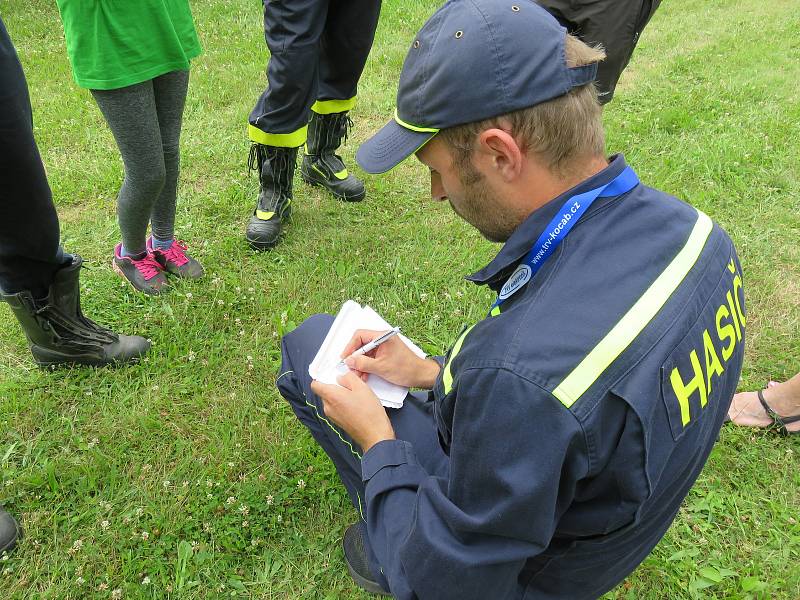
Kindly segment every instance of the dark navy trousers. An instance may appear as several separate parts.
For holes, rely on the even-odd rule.
[[[257,102],[249,117],[251,140],[268,145],[294,147],[305,143],[305,128],[312,110],[324,114],[349,110],[355,102],[357,86],[373,43],[381,6],[381,0],[264,0],[264,33],[270,56],[267,70],[268,86]]]
[[[361,469],[361,448],[344,432],[325,417],[322,401],[310,389],[311,379],[307,369],[316,354],[333,322],[334,317],[326,314],[318,314],[310,317],[282,339],[282,367],[276,383],[281,395],[288,401],[299,420],[308,428],[316,441],[332,460],[354,506],[363,520],[365,512],[364,499],[364,486]],[[449,462],[439,443],[438,435],[433,416],[433,403],[428,401],[428,392],[414,392],[408,394],[401,409],[386,409],[397,438],[412,443],[421,466],[430,474],[445,476],[449,470]],[[380,566],[370,548],[370,561],[373,573],[379,577]],[[388,585],[384,579],[381,583],[388,590]]]
[[[59,223],[44,168],[33,134],[32,113],[26,80],[20,62],[2,19],[0,17],[0,288],[10,294],[28,290],[38,299],[45,296],[55,274],[71,258],[64,255],[59,244]]]

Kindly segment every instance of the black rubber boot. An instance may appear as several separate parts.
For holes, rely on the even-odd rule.
[[[258,170],[260,179],[260,190],[256,207],[246,229],[246,238],[252,247],[258,250],[268,250],[278,243],[282,227],[291,218],[291,209],[293,178],[296,165],[297,148],[274,147],[255,143],[251,147],[248,166],[251,170]]]
[[[301,175],[304,181],[310,184],[324,187],[339,199],[352,202],[361,201],[365,196],[365,188],[363,183],[353,175],[349,174],[340,156],[334,153],[347,138],[348,130],[353,125],[346,112],[323,115],[313,112],[308,127],[306,150],[301,167]]]
[[[363,520],[349,526],[345,532],[343,539],[343,547],[345,559],[350,575],[359,587],[373,594],[384,596],[390,596],[376,580],[370,569],[365,546],[366,527]]]
[[[21,538],[22,532],[21,528],[14,518],[6,511],[0,508],[0,558],[5,553],[10,553],[15,547],[19,538]]]
[[[69,364],[100,366],[136,360],[148,351],[150,343],[142,337],[119,335],[96,324],[82,314],[80,304],[79,277],[82,261],[81,256],[73,255],[73,262],[56,272],[47,297],[37,301],[28,290],[13,294],[0,293],[0,299],[8,303],[24,331],[35,361],[42,367]]]

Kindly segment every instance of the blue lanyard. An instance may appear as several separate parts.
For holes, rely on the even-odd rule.
[[[597,198],[604,197],[619,196],[633,189],[640,181],[631,167],[626,167],[620,174],[607,184],[568,198],[556,215],[548,224],[528,254],[507,280],[501,289],[496,300],[489,311],[489,315],[499,314],[499,305],[521,288],[535,275],[549,257],[568,234],[576,223]]]

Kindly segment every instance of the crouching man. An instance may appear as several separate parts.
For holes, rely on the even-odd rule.
[[[361,519],[344,533],[344,555],[353,578],[365,589],[406,599],[596,598],[620,583],[650,552],[668,528],[711,452],[738,381],[743,357],[745,317],[741,271],[731,239],[709,217],[684,202],[642,184],[620,154],[606,159],[600,107],[593,81],[602,53],[571,37],[545,10],[529,0],[452,0],[437,11],[413,40],[401,73],[395,118],[360,148],[357,159],[367,172],[385,172],[413,153],[430,170],[432,199],[448,200],[454,211],[489,239],[504,244],[495,258],[469,279],[498,293],[485,318],[453,335],[454,343],[442,361],[416,358],[396,337],[369,354],[347,361],[351,370],[337,386],[311,381],[307,369],[333,319],[315,315],[284,338],[279,390],[333,461]],[[431,391],[409,395],[401,410],[385,410],[362,378],[373,372],[395,383]],[[345,354],[383,332],[358,331]]]

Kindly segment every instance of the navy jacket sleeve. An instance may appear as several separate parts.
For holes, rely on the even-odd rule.
[[[459,376],[450,450],[450,472],[446,478],[430,476],[418,463],[411,443],[399,440],[385,441],[375,445],[363,456],[362,473],[366,486],[367,525],[371,542],[394,596],[400,599],[501,598],[510,595],[526,559],[541,552],[548,545],[560,516],[570,504],[577,481],[588,472],[588,459],[584,434],[571,412],[541,387],[505,369],[465,369]]]

